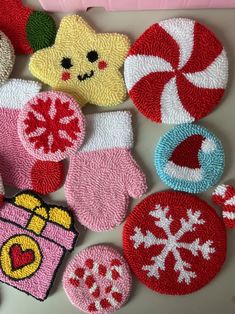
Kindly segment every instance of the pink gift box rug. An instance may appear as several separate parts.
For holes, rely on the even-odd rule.
[[[62,207],[54,205],[46,205],[33,191],[24,191],[19,193],[11,199],[7,199],[0,212],[0,281],[18,289],[32,296],[41,301],[46,300],[58,269],[66,252],[73,250],[77,238],[77,234],[73,226],[73,220],[71,215],[68,210]]]

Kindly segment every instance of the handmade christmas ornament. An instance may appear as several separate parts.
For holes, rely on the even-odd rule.
[[[224,170],[224,152],[222,144],[216,136],[205,128],[198,125],[190,124],[186,124],[184,125],[175,127],[165,134],[160,140],[156,148],[154,160],[156,170],[161,179],[165,184],[174,189],[191,193],[199,193],[207,190],[218,182]]]
[[[2,179],[2,177],[0,174],[0,207],[2,205],[4,201],[5,191]]]
[[[66,269],[63,279],[63,285],[66,293],[72,304],[81,310],[87,313],[95,313],[99,314],[104,313],[111,313],[116,311],[121,308],[128,299],[132,286],[132,280],[129,268],[125,260],[118,251],[108,246],[101,245],[97,245],[81,251],[79,253],[69,264]]]
[[[23,146],[18,136],[17,129],[17,121],[20,110],[30,99],[37,95],[41,88],[40,83],[18,79],[12,79],[0,86],[0,127],[1,131],[0,140],[0,172],[3,178],[3,182],[7,185],[13,186],[22,189],[32,189],[41,194],[46,194],[53,192],[59,188],[63,180],[64,168],[62,163],[50,161],[40,161],[30,155]]]
[[[4,83],[8,78],[10,75],[12,71],[15,60],[14,48],[13,47],[10,41],[6,35],[1,31],[0,32],[0,85]]]
[[[17,54],[30,54],[40,49],[50,46],[54,43],[56,32],[56,26],[54,21],[52,17],[45,12],[41,12],[35,11],[30,8],[24,6],[21,0],[0,0],[0,29],[8,36],[12,43],[14,47]]]
[[[179,124],[192,122],[201,119],[210,113],[221,100],[228,81],[228,62],[226,53],[221,43],[211,31],[196,21],[184,18],[172,18],[153,25],[140,36],[130,49],[129,54],[125,62],[125,80],[129,94],[139,111],[148,118],[158,123]]]
[[[83,142],[85,133],[85,119],[77,102],[70,96],[61,92],[49,91],[51,92],[44,92],[37,95],[26,104],[21,111],[18,118],[18,133],[23,145],[29,154],[42,161],[60,161],[71,155],[74,155]]]
[[[222,213],[224,222],[226,227],[231,228],[235,228],[235,188],[231,185],[227,185],[223,184],[218,186],[217,186],[213,194],[212,195],[212,200],[213,200],[215,204],[219,205],[222,209]]]
[[[87,102],[101,106],[112,106],[120,104],[125,100],[126,94],[126,90],[123,78],[119,69],[121,68],[127,55],[130,45],[128,37],[122,34],[110,33],[98,34],[80,17],[76,15],[71,15],[63,18],[56,37],[55,43],[52,47],[36,52],[31,58],[29,67],[33,75],[45,83],[53,87],[54,89],[66,92],[75,96],[81,105],[85,105]]]
[[[139,280],[151,289],[159,293],[173,295],[182,295],[191,293],[200,289],[209,283],[218,273],[221,269],[226,257],[226,232],[223,222],[216,213],[207,203],[195,196],[183,192],[165,191],[150,195],[136,206],[129,216],[124,226],[123,235],[123,243],[124,253],[131,268]]]
[[[74,211],[77,218],[81,224],[94,231],[103,231],[110,230],[121,223],[125,217],[129,202],[129,197],[138,198],[144,194],[147,188],[145,176],[133,158],[130,151],[133,146],[133,137],[131,121],[131,114],[126,111],[118,111],[87,115],[87,136],[84,144],[74,157],[71,158],[68,173],[65,184],[65,193],[67,201],[70,206]]]
[[[73,250],[74,245],[77,238],[77,234],[73,226],[73,220],[70,212],[65,208],[55,205],[48,205],[32,191],[24,191],[19,193],[14,197],[10,199],[6,199],[5,205],[1,208],[0,215],[0,281],[16,288],[42,301],[46,299],[48,295],[58,269],[66,252]]]

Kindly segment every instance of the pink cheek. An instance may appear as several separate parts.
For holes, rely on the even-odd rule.
[[[63,81],[66,81],[70,79],[71,78],[71,74],[68,72],[63,72],[61,78]]]
[[[107,64],[105,61],[101,61],[98,63],[98,67],[101,71],[102,70],[106,69],[108,65]]]

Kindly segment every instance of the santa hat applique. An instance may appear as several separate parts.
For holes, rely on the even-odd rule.
[[[175,178],[180,179],[197,182],[203,180],[203,170],[200,164],[199,158],[199,154],[200,150],[205,153],[209,153],[213,152],[215,148],[215,144],[212,140],[205,138],[201,135],[192,135],[187,138],[176,147],[173,152],[165,168],[166,173],[171,176]]]
[[[156,169],[161,179],[169,186],[174,189],[191,193],[199,193],[206,190],[216,183],[222,174],[224,167],[224,154],[222,144],[212,133],[208,132],[205,128],[195,125],[188,124],[188,125],[177,126],[164,135],[157,146],[155,156],[155,163]]]
[[[227,185],[223,184],[218,186],[217,187],[212,195],[212,198],[213,202],[222,208],[222,214],[224,222],[226,227],[231,228],[235,228],[235,188],[231,185]]]

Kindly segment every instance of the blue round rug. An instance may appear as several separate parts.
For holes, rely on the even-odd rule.
[[[185,124],[176,127],[167,132],[160,140],[156,148],[154,159],[154,163],[158,174],[163,182],[170,187],[175,190],[183,191],[191,193],[199,193],[205,191],[217,183],[222,175],[224,169],[225,159],[223,147],[221,141],[212,133],[205,128],[194,124]]]

